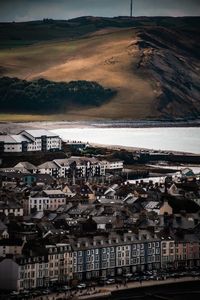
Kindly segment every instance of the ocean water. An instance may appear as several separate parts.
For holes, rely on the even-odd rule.
[[[76,127],[74,128],[61,128],[52,130],[54,133],[59,134],[66,142],[67,140],[74,141],[78,141],[101,144],[110,145],[117,145],[129,147],[135,147],[151,149],[158,150],[163,150],[176,151],[187,152],[196,154],[200,154],[200,127],[178,127],[144,128],[98,128]]]

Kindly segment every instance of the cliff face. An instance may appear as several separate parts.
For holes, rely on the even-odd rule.
[[[200,78],[199,74],[200,68],[200,37],[199,32],[186,30],[169,29],[162,27],[157,27],[155,28],[147,28],[139,30],[138,35],[138,40],[134,46],[138,46],[141,53],[141,57],[138,64],[138,68],[147,71],[154,81],[158,101],[155,108],[160,112],[163,117],[198,117],[200,114]]]

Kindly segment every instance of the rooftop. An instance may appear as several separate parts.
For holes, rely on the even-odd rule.
[[[30,130],[25,130],[20,133],[23,135],[23,133],[27,133],[33,137],[36,138],[43,136],[45,136],[52,137],[59,136],[50,131],[43,129],[34,129]]]

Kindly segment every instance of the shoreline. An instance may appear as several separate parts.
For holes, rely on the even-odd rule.
[[[182,123],[184,122],[173,122],[147,121],[115,121],[107,120],[106,122],[100,121],[96,122],[90,121],[83,121],[71,122],[67,121],[45,122],[7,122],[0,122],[0,133],[17,134],[21,131],[25,129],[46,129],[52,131],[56,131],[60,129],[66,130],[69,129],[83,129],[87,130],[92,129],[106,129],[110,130],[119,129],[144,129],[149,128],[153,129],[172,128],[200,128],[200,121],[190,122]],[[112,143],[107,144],[103,143],[90,142],[90,146],[105,148],[118,151],[122,150],[135,152],[138,151],[151,152],[151,151],[163,154],[168,154],[169,152],[175,155],[180,155],[187,156],[185,155],[199,156],[199,153],[195,152],[189,151],[189,149],[183,150],[175,150],[165,147],[168,149],[162,149],[149,147],[131,146],[126,146],[118,144]]]
[[[141,151],[148,152],[154,151],[154,152],[166,154],[170,152],[171,153],[173,153],[173,155],[193,156],[195,157],[196,155],[197,157],[200,155],[191,152],[187,152],[171,150],[157,150],[148,148],[136,147],[131,146],[115,145],[110,145],[98,143],[88,143],[92,146],[96,148],[104,148],[115,151],[120,151],[125,150],[129,152]]]
[[[104,120],[82,121],[27,121],[23,122],[19,121],[14,122],[10,121],[0,121],[0,130],[11,133],[16,133],[23,128],[31,129],[36,128],[53,130],[63,128],[121,128],[160,128],[173,127],[177,128],[186,127],[200,127],[200,119],[192,121],[174,121],[154,120],[156,121],[149,120],[143,121],[145,120]]]
[[[123,292],[130,292],[136,290],[141,290],[141,292],[144,288],[153,287],[165,287],[168,285],[174,285],[184,283],[188,283],[188,284],[192,283],[196,283],[200,282],[200,278],[188,277],[187,278],[167,279],[163,281],[164,280],[152,281],[143,281],[142,283],[138,282],[132,282],[128,283],[124,286],[116,288],[116,284],[111,286],[102,287],[102,292],[91,295],[84,295],[78,296],[78,300],[83,300],[92,299],[90,300],[97,299],[103,299],[101,298],[107,299],[108,296],[110,300],[110,297],[114,299],[117,295]]]

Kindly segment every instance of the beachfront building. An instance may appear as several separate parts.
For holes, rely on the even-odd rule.
[[[188,234],[184,236],[184,239],[179,239],[181,240],[176,239],[175,242],[175,256],[174,265],[176,269],[181,268],[188,268],[199,267],[200,265],[200,249],[199,238],[196,236],[192,234]]]
[[[31,143],[27,144],[27,149],[24,149],[24,151],[41,151],[43,152],[57,150],[61,150],[61,138],[57,135],[49,131],[45,130],[24,130],[19,134],[31,141]]]
[[[49,285],[55,284],[67,284],[73,277],[73,254],[71,250],[71,246],[69,244],[65,243],[57,243],[59,244],[47,245],[45,246],[48,253],[48,277]]]
[[[175,242],[170,236],[165,238],[163,237],[161,237],[161,265],[162,269],[169,269],[174,267],[175,255]]]
[[[27,150],[28,145],[31,144],[31,141],[27,138],[24,136],[20,134],[16,135],[0,135],[0,153],[20,153],[25,151],[26,148]]]
[[[48,286],[49,281],[48,272],[48,261],[46,256],[32,256],[28,257],[21,256],[17,257],[12,257],[14,258],[8,257],[4,258],[0,263],[0,289],[9,290],[15,290],[17,291],[31,289]]]
[[[60,137],[57,135],[47,130],[41,130],[35,129],[33,130],[25,130],[16,135],[0,135],[0,153],[13,153],[34,152],[43,151],[41,152],[54,151],[61,150],[62,145],[62,141]]]
[[[97,236],[92,239],[86,237],[77,239],[77,241],[71,241],[72,248],[74,252],[73,254],[74,258],[74,278],[81,280],[95,279],[101,277],[117,276],[121,275],[126,276],[126,274],[135,273],[136,271],[153,270],[159,270],[161,265],[160,244],[160,240],[149,237],[144,237],[139,239],[132,233],[122,235],[112,234],[107,237],[103,236]]]
[[[46,245],[45,248],[41,247],[41,249],[35,249],[43,255],[32,254],[34,253],[30,251],[30,256],[19,255],[12,257],[6,257],[0,261],[0,289],[16,290],[19,291],[30,289],[34,289],[42,287],[48,287],[55,284],[59,284],[68,283],[72,277],[72,273],[73,269],[72,264],[73,263],[72,256],[71,248],[69,244],[58,244]]]

